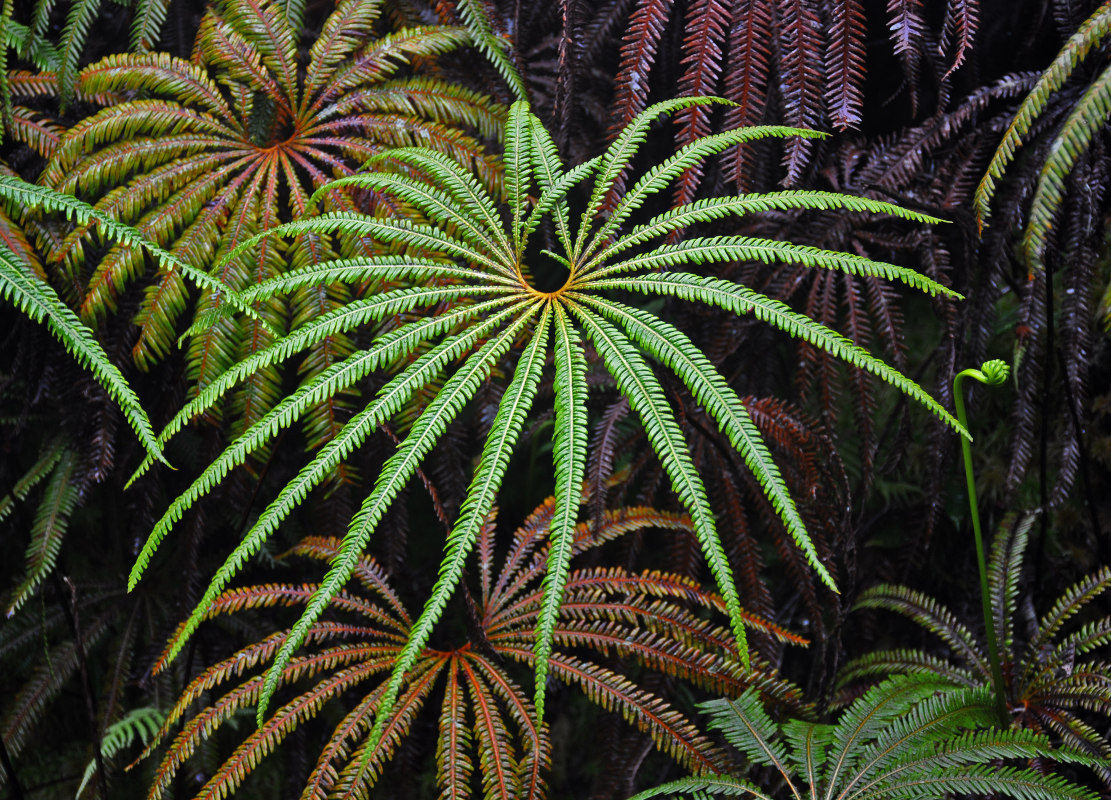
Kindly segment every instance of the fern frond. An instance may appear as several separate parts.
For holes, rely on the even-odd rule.
[[[622,130],[602,156],[597,166],[598,176],[584,212],[572,254],[572,260],[578,262],[582,255],[584,245],[594,217],[601,213],[604,201],[608,193],[627,167],[639,146],[646,140],[648,128],[661,115],[680,109],[715,103],[728,103],[728,101],[715,97],[675,98],[654,104],[635,116]]]
[[[792,794],[797,800],[801,797],[792,780],[792,771],[787,763],[787,752],[776,738],[776,727],[762,705],[758,693],[751,688],[737,698],[730,700],[724,699],[703,703],[700,708],[713,716],[709,726],[711,730],[719,730],[729,743],[755,763],[773,767],[780,773]]]
[[[1023,239],[1023,248],[1028,272],[1045,270],[1044,256],[1047,244],[1056,217],[1066,192],[1065,181],[1079,160],[1090,147],[1093,136],[1105,127],[1111,116],[1111,68],[1103,71],[1077,102],[1070,115],[1065,121],[1050,147],[1049,155],[1044,162],[1031,204]]]
[[[486,7],[481,0],[457,0],[456,7],[471,34],[474,44],[486,56],[510,89],[517,100],[525,100],[528,95],[524,82],[510,54],[508,41],[494,32]]]
[[[131,27],[131,48],[138,52],[153,50],[157,45],[170,5],[170,0],[137,0]]]
[[[1104,2],[1076,31],[1042,74],[1035,86],[1023,101],[994,154],[976,190],[974,201],[978,221],[981,227],[986,224],[991,212],[990,206],[997,182],[1001,179],[1022,141],[1045,109],[1051,96],[1058,92],[1075,69],[1111,32],[1111,7]]]
[[[44,447],[42,453],[34,464],[0,498],[0,520],[6,518],[12,511],[16,504],[25,500],[30,491],[52,473],[55,467],[68,450],[63,440],[59,438],[52,441]]]
[[[398,410],[416,390],[441,370],[446,363],[456,357],[473,342],[501,323],[513,308],[472,328],[464,335],[446,340],[420,357],[406,370],[381,389],[374,401],[351,419],[336,438],[326,444],[306,466],[285,486],[213,577],[203,597],[185,624],[165,660],[172,660],[203,617],[207,608],[239,570],[247,558],[254,554],[290,511],[372,432],[383,421]],[[171,508],[156,525],[133,567],[130,580],[137,581],[157,546],[156,534],[160,539],[193,501],[190,493],[198,497],[207,492],[220,476],[243,458],[244,445],[237,451],[235,443],[215,462]],[[282,415],[280,405],[270,412],[276,421]],[[263,419],[255,428],[265,430],[269,421]],[[250,439],[250,432],[239,441]]]
[[[510,108],[506,126],[504,159],[506,164],[506,191],[512,216],[510,227],[513,237],[513,254],[520,255],[523,249],[522,230],[522,220],[527,204],[527,191],[531,183],[533,159],[531,114],[524,103],[515,103]],[[547,155],[541,152],[541,158]]]
[[[244,461],[247,455],[277,433],[280,428],[290,426],[309,407],[322,398],[347,388],[376,368],[406,356],[424,341],[452,330],[472,317],[492,312],[499,321],[508,311],[499,309],[515,300],[508,296],[458,308],[449,314],[417,320],[380,337],[371,348],[356,353],[312,377],[293,394],[281,401],[235,442],[219,459],[229,464],[212,482],[213,486],[228,471]],[[389,315],[468,294],[467,288],[450,286],[439,289],[398,290],[367,301],[358,301],[330,312],[240,361],[211,381],[171,419],[157,439],[164,444],[193,419],[215,406],[229,389],[259,369],[287,359],[324,337],[336,335]],[[137,469],[128,483],[143,475],[154,462],[149,457]],[[206,474],[217,475],[215,462],[206,469]]]
[[[512,447],[519,435],[536,392],[548,339],[552,313],[550,304],[545,303],[535,330],[501,402],[457,520],[449,535],[439,575],[423,611],[413,627],[409,640],[399,656],[384,697],[383,708],[389,708],[404,677],[425,645],[447,602],[460,580],[464,562],[476,540],[480,529],[493,507],[496,491],[501,483],[510,458]],[[410,431],[410,438],[421,433],[421,422],[445,393],[452,390],[453,377]],[[530,312],[520,320],[489,347],[509,347],[506,339],[530,317]],[[370,736],[372,741],[381,733],[377,718]],[[483,369],[486,362],[478,360],[477,369]],[[481,349],[471,359],[477,361]],[[458,384],[466,387],[463,377]],[[394,457],[405,453],[400,450]]]
[[[645,350],[652,353],[681,378],[697,401],[711,414],[750,468],[791,536],[824,583],[836,592],[832,576],[821,562],[779,470],[744,405],[703,353],[680,331],[673,326],[643,311],[608,300],[602,301],[573,293],[572,296],[586,303],[625,328],[633,339]]]
[[[62,451],[38,506],[30,532],[30,538],[25,557],[26,576],[12,593],[6,613],[9,619],[34,592],[40,583],[52,572],[69,525],[70,518],[77,506],[82,490],[81,482],[76,478],[78,463],[77,452],[66,446]]]
[[[648,800],[655,797],[689,795],[693,798],[718,795],[738,797],[752,797],[758,800],[773,800],[774,795],[769,794],[754,785],[739,778],[727,775],[711,775],[681,779],[662,784],[634,795],[630,800]]]
[[[960,298],[957,293],[912,269],[875,261],[861,256],[771,240],[745,237],[690,238],[675,245],[664,245],[650,251],[613,264],[603,265],[584,273],[576,282],[576,286],[593,286],[595,281],[616,274],[642,269],[670,268],[681,265],[711,263],[723,261],[754,261],[768,264],[777,262],[795,264],[806,267],[839,270],[849,275],[881,277],[890,280],[896,280],[933,296],[939,294]]]
[[[729,216],[742,216],[746,214],[778,210],[806,209],[813,210],[845,210],[893,216],[919,222],[934,224],[943,220],[891,204],[867,198],[822,191],[797,190],[704,199],[673,208],[636,227],[628,234],[620,237],[606,247],[606,257],[611,259],[614,254],[650,240],[696,224],[714,221]],[[960,298],[956,293],[946,290],[952,296]]]
[[[652,195],[663,190],[678,176],[707,158],[739,144],[757,139],[798,136],[806,138],[823,138],[825,133],[778,126],[755,126],[736,129],[704,137],[681,148],[677,153],[648,170],[620,199],[606,221],[601,225],[589,244],[579,257],[586,262],[582,269],[582,274],[588,274],[597,259],[590,259],[600,246],[607,242],[620,225]]]
[[[717,532],[702,481],[692,462],[682,433],[656,379],[642,357],[623,334],[611,324],[574,303],[570,309],[583,325],[589,337],[617,382],[618,387],[641,417],[645,430],[666,471],[679,498],[690,514],[710,570],[724,599],[737,645],[746,669],[748,665],[747,642],[740,605],[730,567]]]
[[[1039,622],[1036,635],[1031,639],[1030,648],[1036,652],[1048,646],[1067,621],[1081,611],[1084,606],[1111,587],[1111,567],[1105,566],[1086,576],[1066,590]]]
[[[954,417],[915,383],[846,338],[809,318],[793,311],[786,305],[737,284],[687,273],[670,272],[666,274],[651,274],[625,278],[591,279],[587,285],[592,289],[617,289],[674,296],[686,300],[716,305],[739,315],[752,312],[756,318],[775,326],[792,336],[806,341],[855,366],[870,372],[922,404],[961,435],[969,435]]]
[[[555,506],[550,526],[550,539],[541,606],[537,617],[535,655],[535,701],[537,720],[543,720],[548,663],[555,629],[569,571],[585,469],[587,438],[586,402],[587,397],[586,360],[579,338],[567,313],[561,305],[556,305],[554,313],[555,341],[554,349],[556,430],[553,439],[553,457],[556,475],[555,490]]]
[[[393,148],[369,161],[368,165],[380,163],[398,162],[413,167],[434,180],[436,189],[447,194],[459,207],[457,215],[472,217],[485,228],[485,238],[494,240],[497,244],[491,251],[509,256],[511,263],[515,261],[514,252],[505,233],[503,222],[493,200],[487,191],[471,173],[460,168],[458,163],[445,155],[425,148]]]
[[[25,264],[5,245],[0,243],[0,297],[14,303],[20,311],[36,322],[45,322],[48,328],[82,366],[90,371],[98,382],[123,412],[129,424],[144,447],[153,458],[166,463],[161,447],[155,439],[150,421],[137,396],[124,376],[112,362],[93,334],[61,300],[50,285],[38,278],[27,274]],[[5,176],[0,173],[0,193],[6,194],[8,187],[4,182]]]
[[[329,600],[350,577],[358,557],[396,494],[412,476],[421,461],[442,433],[448,422],[473,395],[495,361],[507,351],[516,335],[538,309],[533,307],[519,316],[503,331],[482,345],[446,383],[421,415],[400,447],[387,461],[372,492],[365,500],[352,522],[340,555],[276,656],[259,703],[257,718],[264,719],[267,705],[278,685],[282,669],[303,640],[307,630],[323,611]],[[448,596],[447,578],[449,570],[441,574],[439,595],[435,590],[411,635],[410,644],[428,636]],[[384,707],[389,708],[401,682],[397,674],[408,667],[401,656],[384,700]],[[377,716],[374,729],[381,735],[380,721],[385,717]],[[455,569],[461,571],[465,551],[455,564]],[[372,732],[368,753],[376,746]],[[445,561],[455,554],[449,552]]]
[[[1013,630],[1016,612],[1023,557],[1026,549],[1029,531],[1038,515],[1029,512],[1016,518],[1010,515],[1001,522],[991,551],[988,567],[988,586],[996,638],[1006,652],[1013,650]]]
[[[77,74],[82,53],[91,27],[99,10],[100,0],[73,0],[63,29],[59,54],[61,67],[58,77],[59,92],[63,110],[74,97]]]
[[[855,608],[879,608],[902,614],[916,621],[938,636],[966,663],[974,667],[982,674],[987,674],[988,666],[979,646],[968,629],[947,609],[932,598],[922,593],[901,586],[884,584],[870,588],[861,593]]]
[[[470,783],[473,772],[473,763],[470,757],[471,741],[470,727],[467,721],[462,688],[460,684],[459,667],[460,659],[451,659],[448,671],[439,721],[439,732],[437,741],[436,762],[442,767],[437,770],[437,782],[440,789],[440,797],[446,800],[470,800]]]
[[[145,746],[155,737],[165,716],[159,709],[152,707],[140,707],[132,710],[107,728],[101,738],[100,745],[102,758],[106,761],[113,758],[122,751],[133,746],[136,741]],[[92,760],[86,766],[75,794],[78,799],[96,772],[96,761]]]

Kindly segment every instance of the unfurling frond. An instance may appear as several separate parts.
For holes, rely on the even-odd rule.
[[[1037,515],[1029,514],[1005,519],[992,547],[988,577],[993,625],[1000,645],[1006,708],[1015,726],[1045,736],[1070,751],[1087,754],[1105,763],[1095,765],[1102,781],[1111,786],[1111,773],[1106,766],[1111,747],[1084,719],[1092,712],[1106,716],[1111,706],[1111,665],[1084,657],[1111,640],[1111,617],[1102,616],[1062,636],[1065,624],[1100,595],[1111,589],[1111,569],[1105,567],[1077,582],[1065,592],[1041,618],[1027,641],[1020,641],[1015,631],[1021,631],[1019,592],[1028,532]],[[863,592],[856,607],[892,611],[904,615],[942,640],[949,652],[946,659],[921,650],[897,650],[872,653],[850,661],[841,672],[842,686],[890,674],[931,676],[950,686],[976,687],[986,692],[994,683],[985,647],[951,611],[929,596],[902,586],[881,585]]]

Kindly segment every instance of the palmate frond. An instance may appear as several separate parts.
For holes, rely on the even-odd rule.
[[[1111,618],[1103,615],[1062,636],[1066,623],[1111,586],[1111,570],[1105,568],[1083,578],[1067,590],[1040,620],[1025,644],[1015,636],[1018,608],[1017,595],[1028,531],[1036,515],[1005,519],[993,545],[990,575],[992,614],[1003,650],[1002,655],[1007,706],[1015,733],[1043,733],[1062,748],[1060,759],[1067,762],[1073,753],[1088,754],[1106,760],[1105,743],[1091,734],[1090,713],[1105,717],[1111,701],[1111,674],[1106,663],[1084,657],[1111,640]],[[942,639],[951,651],[947,660],[920,651],[906,650],[876,652],[847,663],[839,678],[842,686],[888,674],[928,674],[953,686],[972,687],[985,692],[993,683],[983,647],[947,608],[928,596],[901,586],[879,586],[862,593],[858,607],[882,608],[904,614]],[[1093,764],[1103,783],[1111,781],[1105,764]]]
[[[558,637],[558,611],[579,511],[576,501],[585,471],[587,354],[593,347],[638,415],[685,509],[722,598],[742,663],[748,656],[743,628],[756,623],[741,607],[705,492],[674,409],[647,359],[659,360],[711,407],[711,414],[738,448],[809,561],[821,572],[822,565],[790,502],[786,486],[737,397],[690,341],[645,312],[608,301],[599,290],[627,289],[644,294],[668,294],[754,315],[881,377],[950,422],[950,416],[914,383],[863,350],[806,317],[737,284],[681,273],[657,274],[653,270],[716,258],[781,258],[835,270],[884,275],[934,294],[945,289],[912,272],[855,257],[759,240],[705,239],[653,251],[654,256],[612,261],[608,249],[639,206],[701,160],[738,141],[790,132],[776,127],[722,134],[694,142],[645,174],[622,197],[615,190],[659,114],[721,102],[714,98],[681,98],[656,104],[634,120],[599,158],[565,171],[551,138],[524,104],[515,104],[508,119],[506,155],[518,168],[506,181],[510,207],[504,215],[488,186],[453,159],[429,149],[406,147],[384,153],[370,163],[375,171],[318,189],[316,199],[338,198],[342,188],[363,188],[392,199],[409,216],[370,216],[343,209],[306,217],[239,239],[216,266],[221,269],[277,236],[364,238],[415,257],[367,255],[364,273],[415,277],[419,285],[348,303],[246,357],[220,375],[163,431],[163,440],[264,364],[275,363],[333,331],[354,332],[354,320],[373,321],[369,308],[432,309],[427,316],[407,323],[313,377],[267,412],[204,471],[155,526],[132,571],[131,584],[138,580],[158,544],[182,514],[256,448],[262,447],[312,404],[380,368],[396,369],[394,376],[280,492],[224,563],[171,649],[171,658],[228,583],[287,515],[381,424],[400,414],[403,405],[429,385],[426,401],[354,516],[331,571],[279,650],[260,698],[260,721],[289,662],[318,618],[346,583],[387,510],[439,438],[492,373],[510,374],[499,362],[515,357],[516,368],[492,415],[492,426],[445,548],[439,577],[388,682],[364,753],[374,753],[391,707],[462,576],[463,565],[482,532],[549,352],[554,354],[556,508],[548,528],[550,569],[533,622],[536,638],[518,656],[544,674],[545,657]],[[361,269],[357,259],[323,259],[317,277],[308,263],[287,279],[279,276],[244,290],[239,302],[276,299],[294,287],[348,281]],[[550,217],[564,252],[547,254],[570,272],[559,289],[542,291],[531,284],[551,262],[530,263],[529,240],[543,217]],[[689,209],[695,221],[785,204],[838,205],[830,196],[773,196],[765,205],[753,197]],[[579,183],[595,179],[576,230],[566,200]],[[884,205],[847,199],[841,205],[914,217]],[[542,708],[543,680],[537,681],[536,707]],[[590,669],[575,680],[601,681]]]
[[[82,192],[104,216],[134,225],[167,251],[197,266],[205,281],[199,299],[166,264],[152,275],[141,252],[115,249],[99,260],[82,292],[81,314],[89,323],[113,314],[136,283],[146,283],[137,318],[141,333],[131,356],[145,370],[167,356],[183,327],[188,328],[188,376],[197,392],[241,358],[250,358],[269,346],[290,316],[333,309],[343,291],[325,288],[315,294],[278,292],[248,300],[250,313],[212,318],[214,308],[229,304],[242,309],[235,291],[252,289],[305,262],[351,246],[326,235],[310,246],[305,238],[288,245],[277,239],[259,240],[226,260],[227,253],[262,230],[307,213],[307,197],[330,179],[352,173],[366,160],[390,146],[416,139],[467,163],[478,162],[489,185],[501,180],[474,134],[499,133],[503,110],[480,95],[419,74],[439,55],[465,45],[468,35],[460,28],[422,26],[390,33],[382,23],[380,4],[346,0],[327,16],[316,46],[301,54],[296,4],[231,0],[209,6],[201,21],[191,62],[161,53],[116,54],[86,68],[79,77],[82,93],[105,107],[75,125],[43,172],[46,184]],[[233,436],[262,418],[280,395],[283,376],[274,365],[258,362],[222,408]],[[348,388],[322,398],[301,416],[310,446],[318,446],[339,430],[351,399]],[[72,229],[55,254],[75,285],[84,280],[94,251],[88,225]],[[309,381],[347,355],[347,345],[341,335],[330,341],[309,343],[295,368]],[[337,191],[320,199],[325,210],[352,208],[348,199]],[[160,3],[147,0],[144,13]]]
[[[752,762],[774,768],[793,797],[912,798],[952,792],[959,795],[991,792],[1023,800],[1075,797],[1094,798],[1096,794],[1056,775],[998,762],[1053,757],[1078,764],[1095,765],[1098,761],[1075,751],[1053,749],[1046,737],[1019,730],[985,728],[986,710],[983,691],[947,690],[934,679],[906,677],[884,682],[853,702],[834,724],[819,724],[797,720],[774,722],[751,692],[733,701],[722,700],[704,704],[716,728]],[[634,800],[663,795],[675,796],[704,790],[712,793],[720,780],[729,793],[762,797],[761,790],[724,775],[676,782],[642,792]]]
[[[480,564],[490,590],[477,610],[478,639],[417,651],[392,703],[386,704],[394,663],[412,648],[412,625],[387,575],[370,556],[360,555],[353,573],[365,590],[352,586],[329,599],[329,611],[344,621],[317,621],[305,635],[305,650],[292,658],[282,671],[283,702],[259,729],[242,733],[243,740],[214,771],[198,797],[222,797],[234,791],[288,733],[293,721],[319,717],[342,691],[357,697],[321,752],[302,796],[321,797],[337,792],[363,796],[375,786],[404,740],[416,734],[419,717],[438,709],[436,770],[443,797],[469,797],[478,789],[494,797],[542,798],[551,745],[547,728],[506,665],[512,660],[535,663],[539,618],[546,604],[551,525],[559,505],[553,496],[537,509],[515,534],[499,574],[493,575],[495,564]],[[721,770],[723,756],[697,726],[663,697],[647,690],[620,669],[599,662],[615,651],[628,661],[704,690],[748,688],[783,708],[800,709],[801,693],[759,660],[744,671],[724,621],[724,602],[689,579],[663,573],[632,574],[618,566],[573,570],[565,583],[565,602],[558,606],[549,657],[550,678],[580,686],[592,701],[618,712],[651,735],[658,748],[695,771]],[[280,630],[207,667],[189,683],[167,716],[157,737],[164,740],[183,722],[156,772],[152,798],[161,797],[206,737],[212,739],[241,711],[257,700],[268,675],[259,671],[275,657],[290,630]],[[657,527],[690,528],[690,522],[681,515],[642,507],[610,511],[594,536],[586,523],[574,526],[571,549],[580,556],[632,532]],[[312,602],[320,585],[269,584],[225,591],[210,605],[205,619],[217,619],[273,606],[303,607]],[[312,536],[290,552],[323,564],[343,555],[343,541]],[[540,369],[522,360],[514,378],[526,388]],[[478,539],[490,542],[494,531],[492,515],[484,521]],[[379,737],[371,736],[372,718],[384,717]],[[476,548],[483,558],[493,558],[494,551],[481,543]],[[535,361],[545,352],[544,343],[532,345]],[[753,625],[771,626],[755,617]]]

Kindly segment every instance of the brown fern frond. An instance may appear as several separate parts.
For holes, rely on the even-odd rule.
[[[479,785],[484,796],[543,799],[551,746],[547,727],[539,723],[527,691],[515,682],[510,663],[533,664],[553,505],[549,498],[515,533],[500,575],[494,577],[491,563],[480,564],[481,605],[473,603],[468,639],[447,649],[426,648],[418,657],[373,753],[366,750],[372,718],[385,690],[389,667],[405,647],[409,622],[391,580],[369,555],[358,562],[361,591],[340,592],[330,602],[332,613],[350,621],[316,621],[302,651],[281,673],[282,692],[297,692],[214,769],[201,797],[227,796],[296,727],[325,713],[325,707],[344,694],[359,697],[337,724],[310,773],[303,797],[320,798],[339,793],[363,795],[376,785],[404,743],[416,736],[422,709],[439,708],[436,736],[437,781],[443,797],[469,797]],[[686,765],[703,771],[720,767],[721,753],[692,721],[660,695],[602,661],[615,655],[637,669],[668,676],[703,692],[738,692],[754,686],[772,703],[797,710],[804,705],[799,690],[757,658],[746,672],[727,624],[724,602],[692,580],[656,570],[635,574],[614,566],[573,570],[553,635],[551,678],[580,686],[591,700],[619,713],[651,736],[660,750]],[[265,678],[263,671],[288,632],[280,629],[205,669],[184,689],[158,736],[163,740],[184,720],[155,774],[151,798],[161,797],[202,744],[258,698]],[[643,507],[606,511],[600,526],[578,524],[572,550],[580,556],[629,534],[654,528],[690,529],[686,517]],[[206,613],[209,619],[228,619],[249,610],[302,605],[312,598],[317,585],[271,584],[224,591]],[[342,546],[337,539],[310,536],[288,554],[329,562]],[[487,563],[495,559],[495,524],[489,519],[475,552]],[[787,642],[802,643],[802,638],[752,615],[749,624]],[[432,691],[442,684],[443,698],[431,703]],[[196,701],[214,697],[198,711]]]
[[[866,26],[864,12],[859,0],[836,0],[831,10],[832,22],[825,60],[827,85],[826,97],[830,120],[835,127],[842,129],[859,127],[862,121],[863,92],[862,87],[865,75],[864,52],[864,41]]]
[[[623,37],[613,111],[611,115],[611,132],[619,130],[647,107],[650,86],[649,75],[656,59],[657,49],[672,8],[671,0],[639,0],[629,20],[627,28]]]
[[[949,0],[946,12],[939,49],[943,54],[952,50],[952,62],[943,78],[947,78],[962,65],[972,46],[973,40],[979,28],[980,0]]]
[[[811,0],[777,0],[777,12],[782,22],[778,32],[779,45],[781,53],[783,80],[783,117],[786,124],[801,128],[816,128],[820,126],[823,90],[823,64],[820,34],[821,21]],[[811,140],[795,139],[787,144],[783,163],[787,173],[783,183],[789,185],[796,184],[801,178],[811,147]]]
[[[683,68],[678,87],[680,96],[719,95],[719,81],[723,67],[723,51],[729,22],[729,5],[721,0],[697,0],[688,7],[684,25],[683,56],[680,61]],[[711,133],[710,110],[705,106],[693,106],[680,112],[676,117],[677,132],[676,139],[678,146],[683,146]],[[673,205],[678,206],[693,202],[703,174],[703,168],[700,164],[686,170],[676,183],[673,193]]]

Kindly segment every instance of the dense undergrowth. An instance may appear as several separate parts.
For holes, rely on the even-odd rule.
[[[759,797],[1111,797],[1111,518],[1108,514],[1111,285],[1108,251],[1111,2],[960,0],[609,0],[605,2],[166,0],[5,3],[0,18],[0,431],[0,797],[595,797],[736,795]],[[958,374],[998,384],[971,390],[965,419]]]

